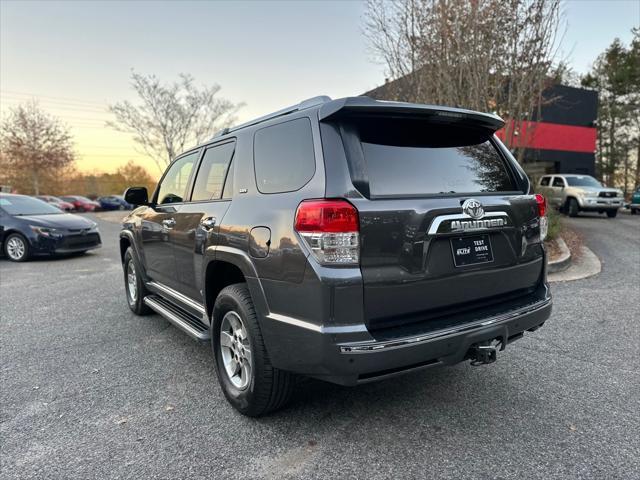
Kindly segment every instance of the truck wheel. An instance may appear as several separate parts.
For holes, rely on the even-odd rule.
[[[29,243],[24,236],[18,233],[13,233],[6,238],[4,244],[5,255],[10,260],[16,262],[23,262],[29,259],[30,251],[30,247]]]
[[[638,214],[637,213],[637,210],[634,208],[631,209],[631,214],[634,215]]]
[[[231,405],[244,415],[258,417],[282,407],[290,398],[294,383],[294,375],[276,368],[272,366],[265,346],[249,291],[245,283],[239,283],[224,288],[217,297],[212,314],[212,344],[217,375],[224,394]]]
[[[137,315],[147,315],[153,311],[144,303],[144,299],[149,293],[144,283],[139,265],[135,257],[132,247],[128,247],[125,253],[123,266],[125,286],[127,301],[130,309]]]
[[[571,197],[568,201],[568,206],[567,210],[570,217],[578,217],[579,207],[577,200]]]
[[[616,210],[608,210],[606,213],[609,218],[615,218],[617,215],[618,211]]]

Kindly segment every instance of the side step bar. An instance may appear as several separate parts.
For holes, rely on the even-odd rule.
[[[144,298],[144,303],[152,309],[170,322],[193,338],[202,341],[210,340],[210,334],[209,329],[201,320],[171,303],[158,295],[149,295]]]

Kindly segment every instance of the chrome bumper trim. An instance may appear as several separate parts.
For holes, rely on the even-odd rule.
[[[490,318],[464,324],[457,327],[435,331],[426,334],[381,342],[373,341],[354,343],[347,343],[339,345],[341,353],[356,354],[361,354],[374,352],[380,350],[388,350],[410,346],[433,340],[437,338],[453,334],[466,332],[484,327],[501,323],[526,314],[532,313],[545,307],[551,303],[551,299],[546,299],[518,309]]]

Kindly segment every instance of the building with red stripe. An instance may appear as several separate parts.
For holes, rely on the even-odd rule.
[[[595,156],[597,136],[596,124],[597,120],[598,96],[596,91],[559,85],[555,85],[544,91],[544,100],[539,112],[533,117],[533,121],[523,122],[508,143],[515,147],[525,147],[524,164],[527,171],[535,175],[549,173],[578,173],[595,175]],[[505,141],[505,129],[496,133],[501,139]]]

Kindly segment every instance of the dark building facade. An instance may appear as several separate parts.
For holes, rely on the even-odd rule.
[[[553,85],[545,90],[542,105],[530,121],[524,122],[510,140],[509,144],[518,147],[525,147],[523,165],[530,175],[536,176],[548,173],[578,173],[595,175],[595,157],[597,133],[596,127],[597,119],[598,96],[596,91],[560,85]],[[364,94],[382,101],[394,82],[391,82]],[[505,141],[505,130],[496,133],[501,139]]]

